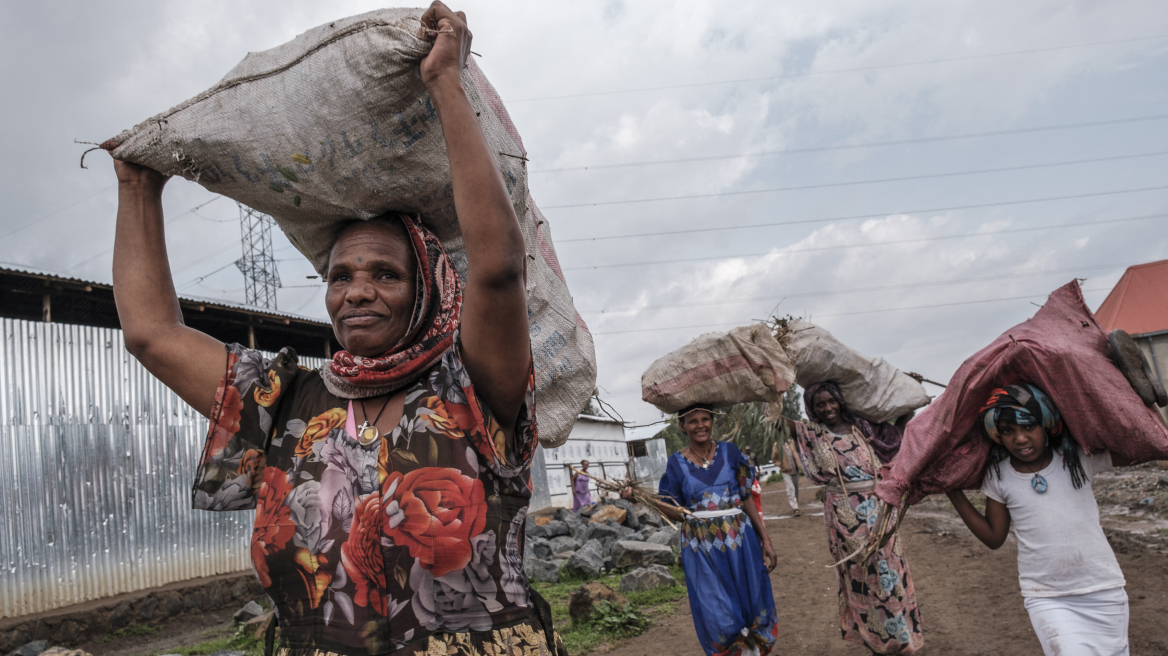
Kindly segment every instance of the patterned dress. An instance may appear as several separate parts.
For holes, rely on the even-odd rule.
[[[733,513],[707,518],[687,517],[681,528],[681,557],[696,632],[705,654],[723,656],[766,655],[773,646],[778,636],[777,618],[769,575],[763,562],[761,545],[749,518],[742,510],[743,499],[749,499],[751,480],[750,465],[733,443],[719,442],[709,469],[697,467],[678,452],[671,456],[659,487],[659,493],[694,511],[710,514],[726,511]]]
[[[550,654],[545,605],[531,595],[522,566],[524,523],[531,492],[529,470],[537,440],[532,382],[511,439],[507,438],[476,393],[460,358],[457,344],[406,391],[403,417],[394,431],[364,446],[354,437],[346,400],[329,394],[318,371],[298,367],[295,353],[287,348],[271,360],[235,344],[228,346],[228,369],[218,390],[209,433],[193,491],[194,508],[221,511],[256,508],[250,550],[255,571],[278,613],[282,656],[362,656],[388,654],[501,654],[531,656]]]
[[[839,592],[840,627],[844,639],[865,645],[878,654],[910,654],[923,647],[923,637],[914,588],[900,537],[898,533],[867,562],[850,561],[836,567]],[[824,495],[824,516],[831,554],[837,563],[867,543],[867,537],[877,522],[878,500],[871,488],[878,470],[876,457],[867,441],[856,428],[846,435],[833,434],[820,424],[797,424],[795,443],[807,478],[818,484],[828,485]],[[848,495],[839,491],[837,480],[841,474]],[[889,522],[897,521],[894,513]]]

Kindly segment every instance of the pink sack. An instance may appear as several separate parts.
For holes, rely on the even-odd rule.
[[[1074,281],[1054,291],[1034,317],[1014,327],[963,363],[950,381],[946,390],[907,425],[900,452],[878,484],[876,493],[883,501],[899,506],[906,491],[909,506],[929,495],[956,489],[979,489],[988,463],[990,444],[977,423],[980,409],[995,387],[1026,381],[1044,390],[1056,405],[1071,436],[1089,455],[1107,450],[1141,461],[1168,458],[1168,430],[1156,411],[1144,405],[1113,361],[1108,339],[1085,304],[1079,284]]]

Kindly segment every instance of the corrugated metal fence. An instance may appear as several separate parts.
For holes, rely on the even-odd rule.
[[[210,513],[190,510],[191,483],[208,422],[146,371],[124,348],[120,330],[2,319],[3,343],[0,353],[0,553],[0,617],[18,616],[197,577],[250,569],[248,544],[253,512]],[[301,358],[305,366],[321,366],[316,358]]]

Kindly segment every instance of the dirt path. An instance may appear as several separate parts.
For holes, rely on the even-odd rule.
[[[917,592],[925,633],[925,647],[919,654],[945,655],[1030,656],[1042,653],[1018,591],[1015,541],[993,552],[974,539],[943,499],[925,504],[907,516],[901,530]],[[830,562],[822,516],[808,516],[823,509],[813,501],[814,490],[801,490],[803,518],[789,518],[787,499],[781,483],[764,487],[764,515],[773,517],[765,523],[781,562],[771,578],[780,621],[780,640],[772,654],[811,656],[863,656],[870,653],[864,647],[842,641],[838,627],[836,583],[833,571],[824,566]],[[1137,543],[1120,542],[1115,543],[1118,560],[1126,575],[1131,606],[1130,642],[1133,656],[1168,653],[1168,637],[1163,619],[1168,616],[1168,557]],[[649,631],[609,652],[607,656],[703,656],[694,631],[688,605],[683,603],[675,615],[657,622]]]

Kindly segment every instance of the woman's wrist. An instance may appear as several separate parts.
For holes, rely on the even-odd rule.
[[[459,70],[449,69],[437,73],[428,78],[424,78],[423,82],[435,105],[436,111],[440,108],[443,102],[459,96],[466,97]]]

